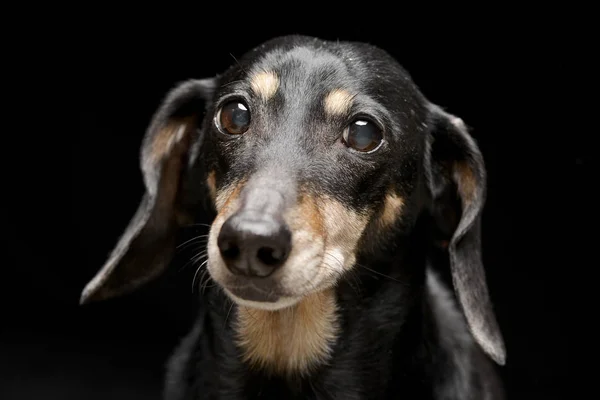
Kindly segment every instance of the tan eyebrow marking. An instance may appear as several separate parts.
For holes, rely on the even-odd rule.
[[[329,115],[334,116],[338,115],[342,115],[348,112],[352,106],[353,102],[355,96],[348,91],[343,89],[334,89],[325,97],[324,104],[325,112]]]
[[[279,87],[279,79],[277,75],[272,71],[264,71],[256,74],[251,78],[251,87],[254,92],[258,95],[265,101],[266,101],[273,97],[277,91]]]

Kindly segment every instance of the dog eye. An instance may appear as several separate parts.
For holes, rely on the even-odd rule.
[[[356,120],[345,129],[342,138],[345,145],[359,151],[364,152],[368,152],[376,149],[383,140],[383,136],[381,131],[377,125],[367,120]]]
[[[220,129],[225,133],[236,135],[243,134],[248,130],[250,123],[250,113],[247,106],[243,103],[239,101],[232,101],[227,103],[220,109],[216,119]]]

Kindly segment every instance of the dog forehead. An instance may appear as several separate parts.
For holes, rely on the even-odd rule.
[[[348,88],[352,83],[352,75],[345,60],[337,55],[321,49],[316,49],[304,46],[300,46],[285,50],[274,49],[266,53],[252,65],[249,71],[248,78],[253,81],[268,74],[278,80],[281,92],[294,92],[301,90],[320,88],[322,92],[336,88]]]
[[[236,79],[244,80],[248,83],[262,81],[272,96],[276,93],[306,99],[316,96],[322,99],[332,91],[342,89],[354,94],[363,94],[380,103],[390,111],[400,111],[411,105],[421,106],[426,100],[408,73],[395,58],[386,51],[374,45],[359,42],[329,41],[308,37],[298,37],[294,36],[274,39],[254,49],[243,56],[237,66],[238,72]]]

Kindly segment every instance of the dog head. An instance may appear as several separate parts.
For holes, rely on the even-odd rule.
[[[330,289],[354,267],[358,259],[380,254],[397,232],[410,229],[420,212],[428,209],[439,229],[447,234],[451,273],[454,287],[472,333],[485,352],[500,364],[504,363],[504,346],[489,299],[480,252],[480,218],[485,197],[486,176],[482,156],[462,121],[429,102],[397,62],[380,49],[365,44],[324,41],[308,37],[294,36],[274,39],[249,52],[220,77],[183,82],[168,95],[151,122],[141,148],[141,165],[147,190],[139,208],[105,266],[85,288],[81,301],[106,298],[128,292],[158,275],[169,264],[174,248],[175,234],[206,197],[214,216],[208,239],[208,269],[211,276],[236,303],[250,307],[274,310],[291,306],[312,293]]]

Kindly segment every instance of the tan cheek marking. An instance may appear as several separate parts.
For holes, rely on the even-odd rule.
[[[472,202],[474,198],[476,193],[477,183],[474,173],[470,165],[466,162],[455,162],[454,165],[454,178],[456,181],[458,186],[458,190],[463,199],[465,207],[467,206]]]
[[[354,262],[354,258],[356,247],[369,220],[368,215],[359,213],[332,199],[324,198],[319,201],[320,205],[320,209],[324,219],[326,242],[327,249],[335,249],[343,254],[345,258],[344,266],[347,267]]]
[[[225,187],[216,193],[215,206],[219,214],[220,215],[227,211],[228,207],[239,195],[241,191],[243,183],[239,182],[237,183],[231,184]]]
[[[334,116],[343,115],[348,113],[353,103],[354,95],[347,91],[342,89],[335,89],[326,96],[324,103],[325,112],[329,115]]]
[[[253,366],[264,369],[272,373],[284,375],[304,375],[329,359],[339,331],[339,326],[337,318],[337,306],[334,291],[330,289],[325,291],[312,294],[308,296],[295,305],[278,311],[268,311],[239,306],[237,316],[237,328],[238,344],[243,352],[244,360]]]
[[[279,87],[279,78],[274,72],[270,71],[265,71],[255,74],[251,79],[251,87],[254,92],[258,95],[265,101],[266,101],[273,97],[277,91]]]
[[[391,192],[386,195],[382,213],[380,219],[380,224],[385,227],[389,226],[395,223],[398,218],[401,214],[402,210],[404,206],[404,202],[403,198],[392,192]]]
[[[222,279],[226,269],[222,261],[220,261],[220,254],[217,243],[217,238],[223,224],[235,211],[242,188],[242,183],[235,183],[227,186],[219,191],[216,196],[215,207],[217,211],[217,215],[211,224],[207,246],[208,256],[210,261],[207,267],[212,278],[216,280]]]
[[[308,230],[315,235],[323,236],[324,228],[324,224],[321,213],[319,211],[316,199],[313,198],[307,195],[301,195],[299,200],[297,206],[291,209],[286,216],[286,221],[293,232],[304,230]]]
[[[208,186],[210,196],[214,204],[215,203],[216,204],[217,195],[216,184],[216,173],[213,169],[213,171],[210,171],[207,177],[207,188]]]

